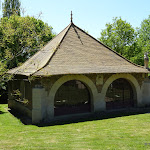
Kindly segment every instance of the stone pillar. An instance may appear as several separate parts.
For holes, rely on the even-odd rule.
[[[94,90],[95,95],[93,95],[94,97],[94,112],[96,112],[105,111],[106,109],[106,103],[104,97],[105,97],[103,93],[98,93],[97,88],[95,92]],[[103,79],[104,81],[103,76],[102,74],[98,74],[96,77],[96,86],[103,86],[104,82]]]
[[[50,96],[46,98],[48,99],[47,102],[48,100],[47,112],[48,116],[47,117],[48,121],[50,121],[54,119],[54,99],[55,95],[54,94],[50,94]]]
[[[96,112],[105,111],[106,109],[106,103],[101,93],[96,94],[98,95],[94,95],[94,112]]]
[[[42,112],[42,100],[43,92],[46,90],[43,88],[33,88],[32,91],[32,123],[34,124],[38,123],[43,119]]]
[[[147,78],[143,83],[142,88],[142,102],[144,106],[150,106],[150,79]]]

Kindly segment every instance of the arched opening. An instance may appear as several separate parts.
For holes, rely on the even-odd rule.
[[[108,110],[112,109],[116,109],[132,107],[135,105],[135,98],[133,89],[131,85],[128,81],[128,80],[121,78],[120,78],[116,80],[111,83],[108,88],[105,99],[106,103],[106,109]]]
[[[70,80],[61,85],[57,91],[55,95],[54,104],[54,115],[56,116],[72,114],[83,113],[92,111],[91,110],[91,102],[90,93],[88,89],[85,84],[78,80]]]

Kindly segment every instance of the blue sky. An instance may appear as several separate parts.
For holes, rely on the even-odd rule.
[[[141,21],[147,18],[150,14],[150,0],[20,0],[22,5],[22,9],[23,7],[25,11],[25,16],[28,15],[38,17],[41,11],[42,13],[40,19],[52,26],[54,32],[58,33],[66,27],[70,22],[70,15],[71,9],[73,12],[73,20],[74,24],[75,24],[81,28],[89,32],[89,34],[95,37],[96,38],[100,37],[100,33],[104,28],[105,30],[105,24],[109,22],[112,22],[113,17],[122,17],[122,19],[127,21],[128,22],[134,27],[140,27],[140,25]],[[3,2],[3,0],[0,1]]]

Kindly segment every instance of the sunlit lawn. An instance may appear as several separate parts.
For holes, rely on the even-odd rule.
[[[107,119],[91,121],[82,122],[62,125],[48,126],[44,127],[40,127],[33,125],[25,125],[21,123],[21,121],[16,118],[11,114],[7,110],[7,104],[1,104],[0,107],[0,149],[31,149],[40,149],[42,150],[47,149],[70,150],[92,150],[97,149],[101,150],[110,149],[133,150],[137,150],[150,149],[150,115],[149,113],[127,116],[119,117]]]

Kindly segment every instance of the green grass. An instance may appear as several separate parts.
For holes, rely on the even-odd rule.
[[[17,149],[35,149],[35,150],[39,149],[43,150],[46,149],[69,150],[92,150],[96,149],[101,150],[105,150],[109,149],[114,150],[139,150],[150,149],[150,115],[149,113],[134,115],[113,118],[100,120],[90,121],[60,125],[40,127],[33,125],[25,125],[21,123],[21,121],[16,118],[11,114],[7,110],[7,104],[1,104],[0,107],[0,149],[5,149],[7,150],[12,149],[16,150]]]

